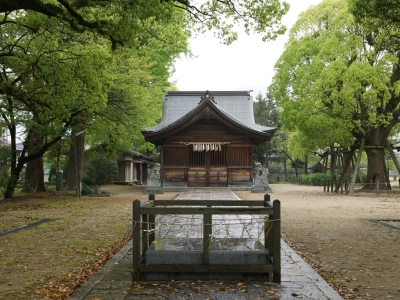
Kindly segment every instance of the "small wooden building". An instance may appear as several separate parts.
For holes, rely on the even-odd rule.
[[[323,163],[322,165],[321,161],[318,161],[318,162],[308,168],[311,172],[312,173],[326,173],[327,169],[327,168]]]
[[[253,166],[252,151],[253,145],[258,145],[270,140],[277,128],[261,126],[255,123],[253,111],[253,101],[250,91],[215,91],[211,92],[187,91],[170,91],[163,97],[163,112],[161,121],[158,125],[144,129],[143,133],[146,140],[156,145],[162,145],[162,159],[161,164],[162,184],[164,188],[171,187],[251,187],[253,180]]]
[[[118,179],[113,184],[121,184],[125,185],[134,184],[146,184],[147,179],[147,175],[150,165],[154,164],[153,159],[133,149],[121,155],[118,160]]]

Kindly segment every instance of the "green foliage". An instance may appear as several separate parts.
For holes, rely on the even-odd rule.
[[[365,183],[367,182],[367,174],[363,172],[360,171],[357,175],[356,180],[357,184],[358,183],[362,182],[360,180],[360,175],[363,183]],[[353,175],[354,174],[350,175],[353,176]]]
[[[88,164],[87,169],[87,177],[83,181],[87,184],[91,184],[100,185],[107,181],[107,179],[114,178],[118,175],[118,164],[116,160],[104,157],[101,157],[94,159]]]
[[[173,68],[174,60],[182,53],[188,53],[187,40],[192,32],[200,33],[205,30],[215,30],[216,35],[225,43],[229,44],[238,37],[232,26],[243,21],[246,33],[254,32],[263,33],[263,39],[274,39],[285,31],[285,27],[280,23],[282,16],[288,11],[289,5],[278,0],[265,1],[247,0],[221,2],[207,1],[195,7],[186,1],[131,0],[103,1],[16,1],[0,0],[0,26],[2,33],[0,40],[1,71],[0,78],[0,115],[6,121],[12,137],[16,137],[16,127],[25,128],[23,146],[35,145],[35,151],[24,148],[23,154],[19,160],[12,160],[12,178],[5,193],[8,198],[12,197],[16,182],[24,164],[43,155],[53,145],[68,133],[85,129],[90,137],[90,145],[114,145],[114,155],[135,146],[138,150],[144,142],[139,129],[155,124],[161,116],[161,95],[172,86],[168,81]],[[142,147],[151,152],[151,146],[147,144]],[[64,163],[57,159],[57,165]]]
[[[274,99],[267,93],[264,98],[260,92],[256,97],[256,101],[253,103],[253,107],[255,122],[258,124],[270,127],[275,127],[280,128],[281,124],[279,118],[279,112]],[[260,161],[263,165],[265,162],[266,148],[266,144],[262,144],[253,147],[253,157],[255,161]],[[269,147],[268,152],[269,156],[273,153],[277,153],[275,142],[274,144],[275,139],[269,142]]]
[[[362,27],[354,21],[354,17],[350,14],[345,0],[325,0],[320,4],[312,7],[302,14],[291,30],[285,50],[275,65],[276,72],[269,90],[281,108],[281,119],[286,129],[299,134],[300,147],[313,150],[324,149],[334,143],[347,147],[364,138],[366,146],[384,146],[393,127],[400,121],[397,116],[400,112],[400,71],[400,64],[397,51],[386,45],[390,32],[367,26]],[[371,167],[368,172],[374,172]]]
[[[55,182],[56,180],[56,168],[52,167],[51,167],[49,172],[48,181],[51,182]]]
[[[323,185],[325,180],[331,180],[331,174],[321,173],[314,173],[309,175],[309,182],[313,185],[317,186],[321,186]]]
[[[397,0],[376,0],[372,1],[354,0],[349,0],[349,8],[351,12],[355,17],[357,22],[365,28],[371,28],[375,31],[385,31],[386,35],[381,42],[388,48],[398,49],[400,45],[400,38],[399,34],[400,28],[400,21],[399,17],[400,13],[400,7]]]
[[[315,173],[308,175],[304,174],[300,174],[298,177],[299,180],[301,184],[306,185],[322,186],[323,185],[325,180],[332,180],[331,174],[325,173]]]
[[[310,182],[310,177],[308,175],[304,174],[300,174],[298,177],[299,180],[301,184],[308,185]]]
[[[277,173],[283,173],[284,171],[283,165],[277,162],[276,162],[272,161],[274,162],[269,162],[268,170],[270,174]]]
[[[213,29],[215,33],[224,43],[228,44],[237,39],[237,34],[234,30],[234,25],[243,22],[246,33],[256,32],[263,35],[263,40],[274,39],[285,32],[286,27],[280,23],[283,15],[287,13],[289,7],[287,3],[276,0],[263,1],[255,0],[202,1],[200,5],[185,0],[171,1],[147,0],[84,1],[76,1],[72,0],[58,1],[38,0],[30,3],[21,1],[0,0],[0,13],[29,10],[44,14],[55,19],[59,23],[68,24],[71,29],[79,33],[90,31],[110,39],[114,46],[140,43],[142,39],[133,39],[139,32],[143,33],[147,31],[150,35],[156,35],[149,23],[154,22],[161,25],[168,23],[178,13],[185,12],[186,21],[185,26],[198,33]],[[168,42],[163,36],[159,36],[163,41]]]

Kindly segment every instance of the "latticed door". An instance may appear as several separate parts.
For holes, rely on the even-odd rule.
[[[189,158],[188,182],[189,186],[227,186],[227,177],[226,154],[226,148],[221,146],[221,149],[215,149],[211,150],[206,148],[200,151],[194,151],[193,146],[188,150],[190,151]]]

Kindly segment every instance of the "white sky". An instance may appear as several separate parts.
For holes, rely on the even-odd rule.
[[[253,90],[252,95],[254,100],[259,92],[265,94],[274,74],[274,65],[280,56],[284,49],[284,44],[288,38],[287,34],[280,36],[277,40],[269,42],[263,42],[260,35],[247,36],[244,32],[239,34],[238,40],[229,46],[222,45],[218,39],[214,37],[212,33],[199,37],[190,39],[190,47],[195,57],[191,58],[183,57],[175,63],[176,71],[171,80],[176,82],[179,91],[234,90]],[[304,11],[311,5],[316,5],[323,0],[286,0],[290,5],[290,9],[287,15],[284,17],[283,22],[287,27],[287,33],[295,22],[299,14]]]

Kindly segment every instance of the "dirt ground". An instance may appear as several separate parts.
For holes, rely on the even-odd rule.
[[[285,237],[296,251],[333,286],[344,298],[357,299],[385,299],[389,298],[400,299],[400,221],[398,230],[392,229],[369,222],[365,219],[400,219],[400,194],[382,194],[378,198],[376,194],[366,193],[357,193],[353,196],[330,193],[324,193],[322,187],[315,187],[292,185],[271,185],[272,191],[271,198],[281,200],[282,231]],[[237,192],[242,199],[254,199],[254,194],[247,192]]]
[[[400,194],[389,194],[357,193],[353,196],[349,196],[324,192],[322,187],[303,186],[284,184],[272,184],[271,200],[280,199],[282,211],[282,232],[285,239],[319,274],[339,292],[344,299],[400,299],[400,223],[393,219],[400,220]],[[135,198],[145,202],[149,196],[143,193],[144,186],[127,186],[111,185],[102,187],[103,191],[112,193],[114,197],[86,198],[47,202],[43,200],[14,200],[10,209],[3,209],[0,214],[1,232],[44,218],[53,218],[55,222],[49,222],[30,230],[25,230],[0,240],[0,299],[29,299],[21,292],[33,290],[32,299],[44,299],[44,294],[51,292],[60,296],[48,297],[48,299],[66,299],[61,296],[68,295],[99,268],[99,263],[107,260],[119,247],[118,241],[123,243],[131,215],[131,203]],[[263,200],[264,193],[236,192],[243,200]],[[389,228],[366,220],[392,219],[387,224],[398,228]],[[160,195],[156,195],[156,199],[173,199],[178,193],[170,192]],[[14,223],[14,219],[23,223]],[[65,247],[67,240],[69,245]]]
[[[391,222],[391,225],[397,225],[399,229],[392,229],[367,221],[367,219],[400,219],[400,194],[381,194],[378,198],[376,194],[359,192],[352,196],[323,192],[323,187],[303,186],[284,184],[272,184],[271,200],[277,199],[281,201],[282,214],[282,229],[284,237],[296,251],[340,293],[344,299],[400,299],[400,222]],[[243,200],[254,200],[263,199],[263,194],[240,191],[236,192]],[[129,187],[118,187],[117,196],[126,196],[130,191]],[[174,196],[170,194],[156,195],[156,199]],[[142,200],[144,195],[138,195]]]

